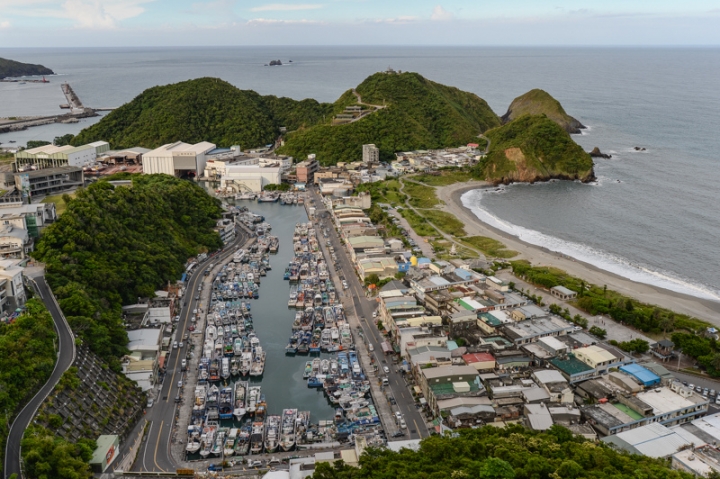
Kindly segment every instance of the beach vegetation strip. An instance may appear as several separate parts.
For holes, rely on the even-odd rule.
[[[408,222],[413,229],[418,235],[426,237],[441,236],[437,229],[428,224],[426,219],[408,208],[399,209],[400,213]]]
[[[459,238],[460,241],[482,252],[487,256],[502,259],[507,259],[512,258],[518,255],[518,252],[512,250],[506,249],[506,246],[501,242],[492,238],[481,236],[472,236],[468,237]]]
[[[393,206],[403,205],[408,197],[400,191],[400,182],[397,180],[388,180],[384,181],[371,183],[364,183],[357,186],[356,190],[358,193],[362,192],[366,192],[370,193],[373,204],[378,203],[387,204]]]
[[[413,177],[415,181],[431,186],[436,187],[447,186],[455,183],[468,181],[471,177],[471,171],[467,168],[449,167],[445,169],[441,169],[433,174],[427,173],[420,174]]]
[[[587,283],[581,279],[574,277],[559,269],[545,266],[532,266],[528,261],[521,260],[511,262],[514,274],[520,278],[538,286],[549,288],[560,285],[579,293],[573,304],[590,315],[608,315],[614,320],[631,326],[646,333],[663,334],[674,331],[686,331],[694,334],[703,331],[711,325],[705,321],[653,305],[643,303],[602,286]]]
[[[464,224],[453,215],[444,211],[427,209],[429,210],[421,210],[420,214],[443,232],[452,236],[461,237],[466,235],[464,228]]]
[[[436,197],[435,188],[410,181],[403,181],[403,190],[409,197],[409,204],[416,208],[433,208],[437,206],[442,202]]]

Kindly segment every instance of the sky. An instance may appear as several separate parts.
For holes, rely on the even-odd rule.
[[[720,2],[703,0],[609,0],[599,1],[577,0],[320,0],[208,0],[0,0],[0,45],[5,47],[190,46],[223,45],[546,45],[573,46],[602,45],[720,45]]]

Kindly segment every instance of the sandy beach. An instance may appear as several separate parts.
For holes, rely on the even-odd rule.
[[[720,303],[694,297],[643,283],[638,283],[583,262],[568,258],[544,248],[529,244],[481,222],[473,212],[462,204],[461,197],[466,191],[491,186],[490,184],[482,181],[470,181],[437,188],[437,197],[444,202],[442,209],[454,215],[464,223],[468,235],[477,235],[489,237],[501,241],[509,248],[519,253],[518,259],[525,259],[536,265],[553,266],[561,269],[592,284],[605,285],[610,289],[649,304],[653,304],[696,317],[720,326]]]

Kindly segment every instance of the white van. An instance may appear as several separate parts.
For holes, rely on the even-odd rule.
[[[369,351],[372,352],[374,351],[374,346],[373,344],[369,344],[368,347]]]

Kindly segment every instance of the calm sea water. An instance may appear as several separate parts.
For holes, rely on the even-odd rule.
[[[130,100],[148,87],[204,76],[220,77],[239,87],[266,94],[331,101],[374,72],[387,69],[416,71],[433,80],[477,93],[502,115],[513,98],[533,88],[543,88],[561,101],[566,111],[591,128],[574,139],[587,149],[597,146],[614,156],[609,160],[596,160],[597,185],[586,185],[564,182],[527,186],[511,186],[502,194],[468,193],[463,200],[482,218],[530,242],[557,250],[630,278],[703,297],[720,299],[720,242],[720,166],[717,158],[720,102],[720,49],[543,48],[397,47],[258,47],[244,48],[1,49],[0,56],[48,66],[60,74],[48,85],[0,83],[0,116],[53,114],[64,101],[58,83],[68,80],[87,107],[114,107]],[[0,136],[0,140],[52,139],[59,127],[64,133],[78,130],[84,124],[58,127],[54,125]],[[283,67],[263,67],[271,59],[294,60]],[[633,146],[646,147],[647,152],[633,153]]]

